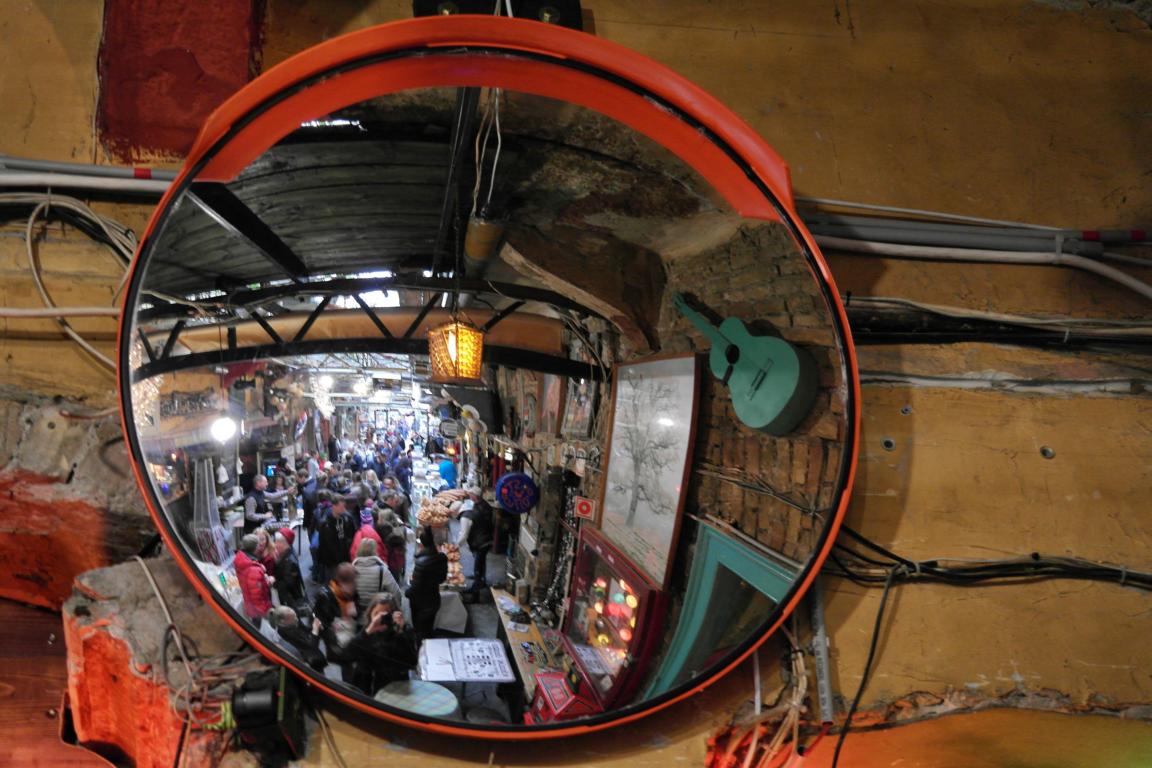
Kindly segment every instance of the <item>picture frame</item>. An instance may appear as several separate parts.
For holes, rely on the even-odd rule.
[[[614,366],[611,420],[600,500],[599,529],[657,585],[667,589],[670,578],[670,566],[680,528],[691,466],[699,403],[700,357],[694,354],[654,357]]]
[[[540,380],[535,372],[521,369],[517,373],[520,384],[518,392],[518,405],[517,409],[521,424],[520,434],[524,438],[533,438],[539,428],[540,420]]]
[[[573,439],[586,439],[591,435],[597,404],[599,389],[595,381],[588,379],[568,379],[566,383],[565,403],[561,430],[562,437]]]
[[[543,374],[541,378],[539,408],[540,412],[539,431],[543,434],[554,436],[560,436],[562,427],[567,379],[561,376],[553,374]]]

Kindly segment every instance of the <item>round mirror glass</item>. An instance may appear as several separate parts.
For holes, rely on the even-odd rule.
[[[639,57],[578,33],[508,20],[450,19],[407,23],[335,41],[256,82],[215,117],[154,218],[132,274],[121,347],[122,393],[129,441],[141,485],[168,544],[199,590],[261,651],[360,708],[424,727],[500,737],[549,735],[611,724],[671,703],[732,667],[777,627],[811,581],[843,513],[855,455],[856,383],[843,313],[824,266],[791,208],[783,166],[724,108],[652,62],[626,76]],[[417,41],[445,33],[453,47],[429,47]]]

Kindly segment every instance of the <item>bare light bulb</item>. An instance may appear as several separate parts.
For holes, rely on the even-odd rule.
[[[218,442],[225,443],[234,436],[237,430],[237,424],[231,417],[225,416],[221,416],[213,422],[210,429],[212,437]]]

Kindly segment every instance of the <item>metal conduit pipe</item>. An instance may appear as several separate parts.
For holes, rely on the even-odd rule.
[[[1050,240],[1058,236],[1074,237],[1080,235],[1080,231],[1064,229],[1054,229],[1042,230],[1011,226],[996,226],[959,223],[954,224],[932,221],[876,216],[840,214],[825,212],[802,214],[803,221],[809,226],[820,225],[845,226],[864,228],[904,229],[927,232],[976,233],[1001,235],[1039,240]]]
[[[808,225],[813,234],[833,237],[914,245],[1007,251],[1038,252],[1049,249],[1055,252],[1058,246],[1063,252],[1076,254],[1097,255],[1103,252],[1103,243],[1080,241],[1078,232],[1074,238],[1058,240],[1054,237],[1045,235],[1028,237],[981,233],[978,228],[972,227],[969,232],[960,233],[943,231],[939,232],[892,227],[823,224],[818,223]]]
[[[171,183],[167,181],[77,175],[57,173],[0,171],[0,187],[21,187],[102,190],[126,193],[160,196],[167,190]]]
[[[994,235],[1040,241],[1053,241],[1057,238],[1107,244],[1118,244],[1148,242],[1152,228],[1142,227],[1123,229],[1065,229],[1044,231],[1019,227],[1006,227],[963,224],[949,224],[930,221],[901,219],[889,217],[863,216],[829,213],[809,213],[801,218],[810,226],[841,226],[862,229],[890,230],[895,229],[934,233],[943,232],[963,234]]]
[[[898,207],[833,199],[799,196],[795,196],[796,203],[818,206],[825,206],[911,215],[940,220],[953,221],[1024,228],[1048,231],[1059,231],[1059,228],[1027,223],[960,215],[928,210]]]
[[[821,247],[844,252],[907,259],[921,260],[1063,266],[1087,271],[1118,283],[1152,301],[1152,286],[1108,265],[1075,255],[1051,252],[1024,252],[918,246],[857,240],[815,235],[815,240]]]
[[[90,164],[29,159],[0,154],[0,169],[8,169],[38,172],[61,173],[90,176],[169,181],[174,180],[177,172],[141,167],[110,166]]]

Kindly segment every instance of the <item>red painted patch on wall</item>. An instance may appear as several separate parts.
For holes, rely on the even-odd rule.
[[[188,151],[202,123],[215,108],[258,73],[266,0],[202,0],[192,3],[175,3],[170,0],[106,0],[103,37],[97,65],[100,79],[97,126],[103,147],[119,162],[132,163],[151,155],[182,156]]]
[[[73,579],[79,573],[109,564],[109,554],[105,545],[107,534],[104,510],[69,495],[68,488],[55,478],[18,470],[0,472],[0,564],[0,598],[12,599],[23,603],[58,609],[71,592]]]

